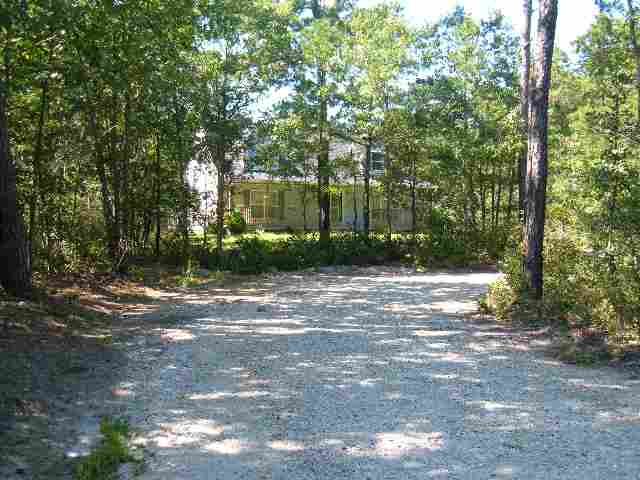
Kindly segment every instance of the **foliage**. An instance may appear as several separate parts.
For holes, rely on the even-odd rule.
[[[239,235],[244,234],[247,230],[247,225],[245,220],[240,211],[235,210],[226,215],[225,224],[231,234],[235,235]]]
[[[131,448],[129,443],[131,435],[128,423],[123,420],[111,420],[104,418],[100,424],[100,432],[102,436],[100,443],[90,454],[77,465],[74,474],[75,480],[100,480],[112,477],[116,472],[120,464],[131,462],[140,462],[139,456]]]
[[[640,312],[637,302],[640,297],[640,283],[634,268],[620,269],[614,277],[610,273],[607,258],[587,249],[584,242],[579,241],[576,233],[551,228],[545,237],[544,268],[545,273],[544,284],[545,295],[542,302],[538,305],[526,298],[520,255],[512,254],[506,256],[502,266],[505,277],[491,285],[486,301],[487,306],[500,319],[505,320],[517,318],[551,322],[566,322],[573,328],[593,327],[618,340],[631,333],[640,334]]]
[[[390,241],[384,234],[367,236],[350,233],[333,233],[330,243],[320,242],[318,234],[254,234],[242,236],[229,242],[222,258],[204,249],[196,250],[202,268],[228,270],[240,274],[254,274],[275,271],[292,271],[323,266],[338,265],[378,265],[390,262],[404,262],[420,268],[435,266],[451,265],[458,266],[487,260],[487,258],[465,251],[463,247],[452,242],[437,244],[432,234],[395,234]]]
[[[0,30],[0,44],[9,55],[3,59],[9,140],[16,163],[18,192],[36,271],[126,270],[140,256],[182,266],[182,282],[193,283],[196,260],[208,268],[247,273],[402,260],[421,267],[501,260],[507,277],[493,288],[489,298],[502,318],[522,308],[622,335],[639,330],[640,175],[638,91],[629,2],[599,1],[601,13],[577,44],[577,57],[556,53],[550,102],[548,214],[544,305],[538,309],[523,297],[518,225],[516,157],[523,146],[518,126],[518,38],[499,11],[479,22],[459,7],[439,20],[419,28],[411,27],[398,3],[361,7],[351,2],[274,2],[258,0],[207,2],[76,2],[62,0],[55,2],[13,2],[0,8],[9,25]],[[368,206],[384,212],[386,239],[376,234],[334,234],[322,246],[315,235],[249,236],[242,215],[220,202],[222,227],[237,236],[223,240],[214,255],[206,244],[199,248],[190,228],[194,218],[212,218],[191,185],[191,161],[215,166],[225,190],[235,178],[234,160],[244,158],[247,171],[305,185],[301,193],[306,228],[314,226],[316,209],[306,207],[317,201],[322,212],[337,182],[352,181],[355,187],[385,193],[385,205]],[[369,156],[329,155],[331,143],[341,141],[384,153],[384,172],[372,176]],[[411,209],[416,234],[395,236],[386,207]],[[269,97],[281,98],[273,105],[264,104]]]

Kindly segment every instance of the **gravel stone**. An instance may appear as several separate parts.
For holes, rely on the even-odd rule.
[[[616,479],[637,478],[640,451],[632,446],[640,443],[640,383],[611,368],[586,369],[552,362],[537,351],[524,333],[505,328],[487,317],[476,318],[477,300],[497,274],[461,272],[418,273],[402,268],[368,267],[328,276],[327,272],[269,275],[269,285],[252,295],[245,290],[241,302],[230,299],[222,310],[215,304],[189,312],[176,328],[188,334],[169,344],[164,354],[138,352],[138,360],[152,368],[133,370],[127,384],[133,394],[122,400],[132,419],[145,419],[136,426],[151,456],[142,480],[186,478],[195,479],[481,479]]]
[[[68,373],[71,383],[55,385],[61,398],[82,386],[81,407],[71,395],[66,405],[50,404],[51,418],[34,427],[50,433],[49,446],[56,442],[72,453],[96,443],[99,418],[106,414],[129,419],[147,460],[141,480],[197,479],[287,479],[385,479],[637,479],[640,462],[640,380],[624,370],[608,367],[584,368],[562,364],[543,356],[544,340],[521,330],[510,329],[477,312],[477,299],[498,274],[460,271],[420,273],[401,267],[356,267],[327,274],[319,272],[278,273],[229,289],[191,290],[181,302],[130,320],[138,324],[163,326],[140,337],[133,336],[123,343],[124,359],[101,363],[89,357],[60,359],[59,368],[91,364],[100,368]],[[31,478],[15,471],[24,465],[10,459],[5,470],[0,460],[0,478]],[[68,469],[66,476],[48,475],[33,478],[71,478]],[[37,364],[54,367],[50,357]],[[129,475],[128,467],[121,468],[121,478]]]

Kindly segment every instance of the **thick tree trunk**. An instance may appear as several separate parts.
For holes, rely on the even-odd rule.
[[[530,92],[531,50],[532,0],[523,0],[523,9],[525,20],[521,35],[522,59],[520,73],[520,125],[523,144],[518,158],[519,188],[518,204],[520,220],[523,226],[525,222],[524,211],[524,206],[526,194],[527,157],[528,153],[527,148],[529,116]]]
[[[10,154],[8,116],[8,80],[0,78],[0,283],[6,292],[14,296],[22,297],[31,295],[32,288],[31,267],[29,245],[25,238],[23,219],[18,209],[17,199],[16,166]],[[5,72],[8,72],[8,51],[5,51],[4,59],[5,63]]]
[[[527,285],[530,295],[535,299],[541,299],[543,294],[543,251],[546,199],[546,191],[548,168],[547,161],[548,109],[551,72],[556,25],[558,0],[539,0],[539,19],[537,37],[536,56],[531,96],[527,170],[525,213],[525,272]]]

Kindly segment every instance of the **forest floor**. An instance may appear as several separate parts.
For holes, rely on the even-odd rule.
[[[541,331],[506,327],[477,312],[477,299],[498,274],[485,271],[416,272],[402,267],[336,268],[305,272],[210,281],[193,288],[146,287],[123,281],[88,286],[77,279],[59,286],[59,306],[9,302],[0,303],[0,319],[7,323],[10,335],[0,339],[0,478],[70,478],[70,459],[84,455],[96,441],[100,417],[109,415],[128,419],[147,455],[143,479],[312,479],[354,479],[433,478],[437,479],[636,478],[640,461],[640,401],[640,377],[634,371],[604,366],[586,368],[563,364],[545,355],[552,341]],[[73,310],[83,308],[96,312],[91,325]]]

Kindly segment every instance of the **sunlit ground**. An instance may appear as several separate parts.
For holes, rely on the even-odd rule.
[[[138,440],[152,453],[144,479],[271,479],[392,479],[396,478],[477,479],[635,478],[640,464],[640,429],[640,382],[608,369],[584,369],[558,364],[535,352],[530,339],[473,314],[477,298],[496,275],[487,273],[419,274],[391,269],[360,269],[349,275],[294,274],[272,276],[236,291],[218,290],[186,297],[174,312],[182,321],[158,330],[154,341],[132,348],[131,378],[113,387],[113,408],[127,414],[141,434]]]

